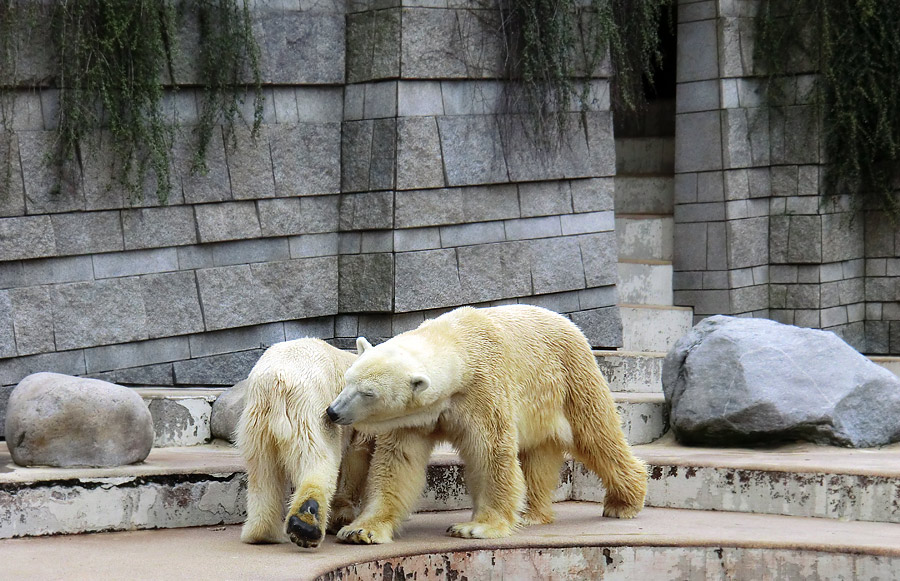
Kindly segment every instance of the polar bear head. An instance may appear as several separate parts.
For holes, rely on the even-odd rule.
[[[327,409],[328,417],[337,424],[348,425],[365,432],[376,433],[399,428],[432,425],[446,407],[453,390],[452,360],[436,361],[432,348],[419,337],[400,335],[374,348],[363,336],[357,339],[358,360],[345,373],[345,388]]]

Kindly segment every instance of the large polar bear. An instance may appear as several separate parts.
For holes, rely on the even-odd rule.
[[[565,452],[569,452],[600,476],[607,490],[603,515],[630,519],[643,508],[647,476],[645,465],[633,456],[620,426],[611,393],[596,364],[587,340],[577,327],[564,317],[542,308],[520,305],[479,309],[463,307],[429,321],[374,348],[363,338],[358,339],[360,358],[346,371],[346,387],[326,411],[334,422],[379,435],[369,474],[367,501],[360,516],[337,533],[340,541],[365,544],[390,542],[396,529],[408,514],[424,486],[427,461],[436,441],[447,440],[456,446],[465,463],[467,485],[473,501],[473,520],[449,527],[451,536],[471,538],[508,537],[518,524],[552,523],[551,495],[556,486]]]
[[[357,356],[335,348],[320,340],[307,338],[278,343],[267,349],[249,374],[245,408],[237,425],[237,442],[248,468],[247,517],[240,539],[247,543],[274,543],[283,541],[285,531],[294,543],[302,547],[317,547],[324,536],[329,517],[331,530],[349,522],[355,515],[355,503],[362,495],[373,444],[372,439],[330,423],[323,411],[344,386],[344,373]],[[288,483],[294,487],[286,519],[284,515],[284,500]]]

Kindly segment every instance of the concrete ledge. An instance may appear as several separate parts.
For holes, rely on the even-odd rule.
[[[330,535],[318,550],[302,550],[291,544],[246,545],[239,542],[239,526],[228,526],[0,541],[0,559],[9,578],[53,578],[64,568],[66,579],[122,578],[157,579],[161,571],[176,572],[179,578],[206,578],[212,570],[221,578],[285,579],[414,578],[421,579],[485,578],[530,579],[580,579],[619,576],[646,579],[733,579],[794,578],[797,571],[803,571],[807,579],[892,578],[900,564],[900,526],[884,524],[830,521],[789,517],[647,508],[632,520],[602,519],[599,504],[570,502],[556,504],[557,520],[554,524],[526,527],[510,538],[495,540],[453,539],[444,533],[449,524],[469,519],[468,511],[414,514],[393,544],[369,546],[339,545]]]

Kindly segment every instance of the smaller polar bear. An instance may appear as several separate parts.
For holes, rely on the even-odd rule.
[[[284,532],[300,547],[315,548],[322,542],[330,515],[330,530],[335,530],[354,518],[356,503],[362,495],[373,445],[372,439],[329,422],[323,411],[343,388],[345,370],[356,360],[356,355],[333,347],[320,340],[307,338],[277,343],[266,350],[249,374],[245,408],[236,428],[237,441],[248,469],[247,516],[240,539],[247,543],[275,543],[284,541]],[[288,483],[294,487],[286,519],[284,515],[284,500]]]
[[[361,516],[338,532],[339,541],[364,544],[389,542],[424,487],[427,462],[435,442],[447,440],[456,446],[465,463],[467,486],[473,500],[473,520],[449,527],[450,535],[467,538],[496,538],[509,536],[519,524],[550,523],[554,517],[551,504],[565,452],[569,452],[599,476],[607,489],[603,512],[607,517],[632,518],[643,508],[647,485],[646,466],[633,456],[622,430],[609,387],[599,370],[586,337],[571,321],[546,309],[523,305],[482,308],[461,307],[373,348],[363,337],[357,341],[360,357],[346,372],[346,387],[326,411],[332,420],[378,436],[369,476],[368,497]]]

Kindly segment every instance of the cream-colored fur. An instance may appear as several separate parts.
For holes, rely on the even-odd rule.
[[[325,415],[326,406],[344,387],[344,373],[357,356],[338,349],[318,339],[300,339],[276,344],[267,349],[249,374],[245,408],[237,427],[237,441],[248,469],[247,516],[240,539],[247,543],[272,543],[285,541],[285,533],[296,544],[306,547],[318,547],[331,516],[331,526],[338,527],[349,522],[355,515],[355,504],[361,496],[373,444],[370,438],[333,424]],[[288,484],[294,488],[285,518],[285,497]]]
[[[328,409],[335,421],[378,436],[369,476],[368,497],[361,516],[337,533],[340,541],[355,543],[388,543],[424,487],[426,465],[435,442],[447,440],[457,447],[466,465],[466,482],[474,503],[472,521],[453,525],[448,532],[455,537],[492,538],[509,536],[519,524],[549,523],[554,519],[551,501],[565,452],[569,452],[600,476],[607,490],[603,515],[630,519],[643,508],[647,483],[646,466],[633,456],[622,431],[611,393],[597,366],[586,338],[570,320],[545,309],[522,305],[478,309],[461,307],[373,348],[359,338],[360,358],[346,371],[346,387]]]

